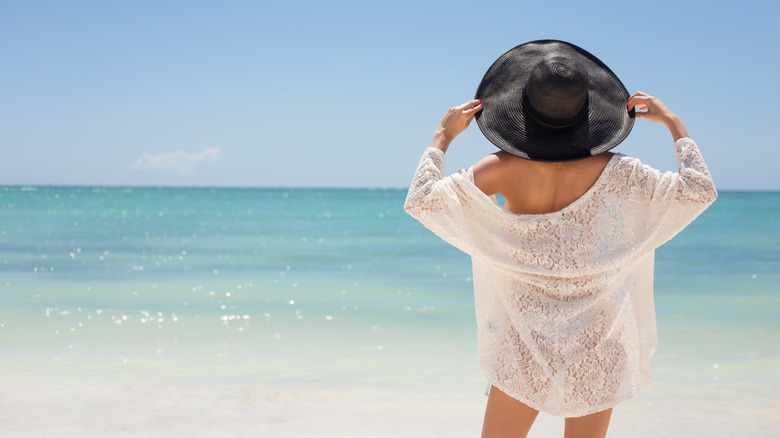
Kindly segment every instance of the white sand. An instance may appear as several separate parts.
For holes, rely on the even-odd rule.
[[[256,381],[240,384],[216,377],[192,380],[157,374],[144,379],[82,378],[78,380],[31,377],[4,382],[0,405],[0,437],[216,437],[249,436],[268,437],[478,437],[486,398],[480,393],[484,388],[471,382],[462,386],[453,386],[437,392],[436,388],[398,382],[334,384]],[[731,399],[719,387],[699,388],[692,393],[658,384],[638,398],[616,408],[608,437],[777,437],[780,432],[780,404],[777,400]],[[562,436],[562,419],[541,415],[532,429],[531,437]]]
[[[89,337],[85,334],[71,350],[59,341],[28,335],[11,337],[0,360],[0,437],[220,437],[253,436],[268,438],[479,437],[486,399],[484,392],[486,383],[477,371],[473,345],[456,337],[449,341],[395,332],[382,338],[382,330],[370,330],[366,336],[350,339],[343,333],[291,338],[288,342],[266,341],[250,332],[180,330],[152,336],[141,330],[127,336],[101,328]],[[780,379],[776,376],[780,361],[771,347],[749,346],[745,338],[731,350],[697,349],[693,338],[671,343],[654,359],[654,384],[639,397],[615,408],[608,437],[656,438],[663,437],[729,437],[767,438],[780,436]],[[563,419],[540,415],[530,437],[562,437]],[[682,339],[683,331],[675,330],[675,339]],[[62,357],[54,358],[50,353],[62,351]],[[336,336],[339,342],[324,342]],[[198,337],[184,337],[191,332]]]

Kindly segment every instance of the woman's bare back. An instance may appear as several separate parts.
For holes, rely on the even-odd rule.
[[[613,153],[605,153],[578,161],[551,163],[531,161],[517,157],[502,151],[484,158],[473,167],[475,183],[486,195],[501,194],[506,200],[505,208],[513,213],[520,214],[543,214],[561,210],[585,194],[595,183],[611,159]]]

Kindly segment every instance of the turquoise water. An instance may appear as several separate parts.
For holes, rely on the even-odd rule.
[[[136,312],[145,309],[203,315],[225,314],[224,303],[237,312],[287,315],[291,299],[301,311],[342,314],[341,305],[360,306],[364,312],[376,312],[403,304],[416,304],[403,297],[410,291],[436,302],[468,288],[468,259],[438,242],[402,211],[402,191],[371,190],[135,189],[48,188],[29,189],[7,188],[0,192],[0,266],[2,270],[4,308],[39,314],[42,308],[110,308]],[[467,311],[470,304],[449,302],[449,311]]]
[[[218,367],[229,367],[237,380],[248,374],[260,379],[358,380],[435,378],[442,383],[455,379],[478,381],[469,259],[427,231],[403,211],[404,190],[4,187],[0,189],[0,366],[6,382],[15,376],[79,375],[87,366],[99,373],[130,373],[169,368],[181,373],[208,374]],[[780,326],[780,193],[725,192],[709,210],[675,239],[657,251],[656,296],[660,338],[656,375],[664,379],[723,379],[758,388],[760,379],[770,378],[771,384],[755,391],[778,390],[774,375],[779,355],[776,348]],[[747,368],[753,377],[740,376]]]
[[[41,379],[83,378],[88,369],[99,369],[98,374],[126,378],[148,373],[208,376],[224,373],[234,379],[327,381],[393,379],[419,367],[457,361],[473,366],[474,325],[468,259],[432,236],[402,211],[404,192],[395,190],[165,189],[11,187],[0,189],[0,368],[6,381],[25,377]],[[435,357],[418,354],[434,345],[445,354]]]

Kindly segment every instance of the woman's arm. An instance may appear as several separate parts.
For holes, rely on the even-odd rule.
[[[445,162],[444,155],[453,139],[467,128],[477,112],[483,108],[480,100],[472,100],[461,105],[449,109],[443,118],[421,160],[414,177],[405,202],[405,209],[408,213],[422,222],[425,214],[442,210],[440,191],[444,189],[439,183],[444,178]]]
[[[456,107],[450,108],[441,121],[439,127],[436,131],[429,147],[438,149],[445,153],[453,139],[467,128],[477,112],[484,108],[480,100],[472,100]]]
[[[680,118],[666,107],[659,99],[641,92],[637,92],[629,98],[627,105],[629,112],[632,108],[637,107],[636,117],[646,119],[656,123],[663,123],[669,130],[672,135],[675,142],[681,138],[689,136]]]
[[[454,138],[466,129],[482,106],[479,100],[474,100],[448,110],[435,133],[430,145],[424,152],[409,189],[404,207],[407,212],[440,237],[468,254],[472,254],[475,248],[472,228],[474,220],[474,207],[463,192],[462,186],[469,179],[467,170],[445,177],[445,152]]]
[[[675,153],[678,163],[678,173],[669,172],[663,173],[644,165],[636,165],[625,170],[630,173],[624,177],[626,187],[646,201],[642,215],[653,236],[653,247],[659,246],[678,233],[716,200],[717,194],[713,181],[705,162],[696,144],[689,136],[680,118],[656,98],[639,92],[631,96],[627,105],[629,109],[637,107],[636,117],[664,124],[669,130],[675,141]]]
[[[445,153],[453,139],[467,128],[477,112],[484,108],[480,100],[473,100],[456,107],[450,108],[443,118],[433,138],[429,147],[440,150]],[[500,162],[495,154],[486,157],[473,166],[474,178],[474,184],[488,196],[499,192],[498,188],[501,181]]]
[[[663,123],[669,130],[675,142],[675,152],[678,160],[680,183],[678,192],[674,195],[680,200],[686,199],[695,202],[705,202],[709,204],[714,201],[717,195],[711,176],[697,146],[690,138],[680,118],[663,104],[659,99],[641,92],[637,92],[629,98],[627,105],[628,109],[637,107],[636,117],[645,119],[658,123]]]

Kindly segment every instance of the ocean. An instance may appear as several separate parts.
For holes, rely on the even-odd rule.
[[[30,187],[0,187],[0,436],[302,436],[345,437],[478,436],[484,410],[486,382],[478,370],[470,259],[441,240],[403,212],[404,190],[360,189],[293,189]],[[615,408],[610,436],[780,436],[780,192],[722,192],[717,202],[683,232],[656,252],[655,290],[660,343],[654,359],[654,383],[641,396]],[[563,429],[558,419],[541,416],[530,436]]]

